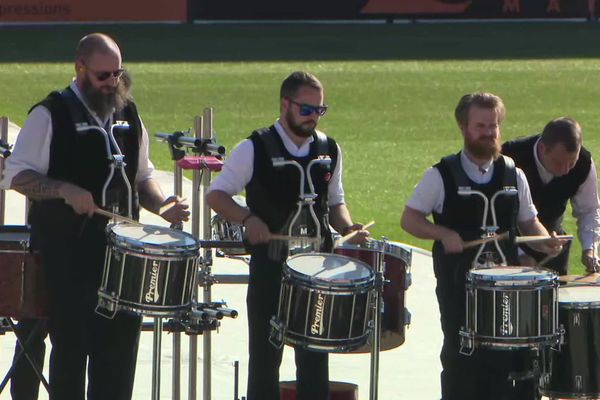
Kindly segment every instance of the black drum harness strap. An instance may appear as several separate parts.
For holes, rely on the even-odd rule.
[[[518,195],[517,186],[516,171],[514,162],[510,157],[502,156],[505,164],[506,171],[503,177],[502,189],[498,191],[489,200],[483,192],[472,189],[468,178],[461,164],[460,157],[456,154],[444,158],[448,163],[452,175],[458,187],[458,196],[466,196],[477,195],[484,201],[484,208],[481,227],[482,231],[482,238],[494,237],[499,228],[496,217],[495,202],[498,196],[503,195],[514,196]],[[487,243],[482,243],[479,248],[473,260],[473,268],[490,268],[496,265],[492,257],[488,254],[484,261],[480,262],[478,261]],[[497,240],[493,240],[495,246],[502,260],[502,265],[507,265],[506,258]],[[492,225],[487,225],[488,215],[491,208]]]
[[[280,146],[273,136],[269,135],[260,135],[267,153],[271,161],[274,168],[280,168],[290,165],[296,167],[299,172],[299,197],[297,203],[297,209],[290,217],[284,229],[287,230],[286,234],[290,236],[304,236],[308,237],[308,231],[307,227],[297,226],[300,217],[303,213],[307,213],[314,224],[317,240],[307,241],[302,240],[289,242],[289,254],[319,251],[319,247],[314,243],[322,243],[323,239],[321,229],[321,224],[314,210],[315,199],[317,196],[311,174],[311,170],[314,165],[318,164],[330,166],[332,161],[329,155],[329,145],[326,135],[320,132],[316,131],[316,135],[317,157],[309,162],[305,170],[300,163],[294,160],[286,160],[283,154]],[[308,182],[309,192],[305,192],[305,181]],[[270,247],[279,245],[282,243],[271,242]],[[299,228],[299,234],[293,232],[294,228]]]

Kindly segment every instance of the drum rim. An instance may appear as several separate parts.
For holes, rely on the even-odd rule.
[[[408,265],[406,266],[410,266],[412,261],[412,250],[396,243],[381,240],[371,239],[366,243],[378,243],[378,247],[353,244],[347,243],[347,242],[335,247],[334,250],[339,249],[355,250],[370,252],[378,252],[400,259]]]
[[[126,311],[145,316],[170,317],[180,315],[188,309],[191,309],[192,301],[190,300],[183,304],[177,305],[161,305],[141,303],[113,296],[100,288],[98,290],[98,297],[102,299],[103,302],[110,303],[116,311]],[[99,304],[100,307],[106,310],[111,311],[111,310],[104,306]]]
[[[359,336],[350,338],[338,339],[317,338],[313,336],[308,336],[286,329],[285,331],[283,340],[286,345],[298,346],[315,351],[326,352],[332,352],[343,353],[350,352],[359,348],[366,343],[370,334],[370,329],[366,329],[366,332]],[[322,343],[310,343],[308,344],[301,339],[310,339],[310,341],[328,342],[332,344]],[[292,337],[288,336],[290,332],[294,336]],[[341,341],[345,341],[346,343],[342,344]],[[347,343],[349,340],[352,343]]]
[[[143,254],[170,254],[197,253],[200,248],[200,241],[190,233],[156,225],[145,225],[150,228],[156,228],[160,230],[167,230],[176,232],[192,240],[195,243],[186,245],[171,245],[147,243],[120,235],[114,231],[114,227],[127,225],[134,226],[133,224],[125,223],[115,223],[107,225],[106,230],[108,237],[109,245],[115,247],[128,249]]]
[[[533,282],[554,281],[558,281],[558,275],[553,271],[549,269],[541,267],[515,266],[497,266],[499,267],[490,268],[470,269],[467,273],[467,279],[470,281],[486,281],[493,282],[497,281],[506,282],[521,282],[526,281]],[[529,268],[533,271],[539,271],[545,274],[524,276],[526,275],[503,275],[481,274],[477,274],[478,271],[485,271],[518,268],[516,267]]]
[[[318,253],[302,253],[296,254],[288,258],[285,263],[282,270],[282,274],[291,278],[292,280],[295,279],[301,282],[307,282],[314,285],[322,285],[321,287],[331,288],[332,287],[352,287],[371,286],[375,279],[375,274],[372,268],[364,261],[343,255],[331,253],[316,252]],[[331,256],[344,258],[355,263],[360,264],[368,271],[369,276],[346,281],[334,280],[327,280],[304,274],[290,267],[287,263],[292,259],[305,257],[308,256]]]
[[[121,246],[117,243],[110,243],[106,246],[113,252],[147,259],[162,261],[172,261],[172,262],[189,260],[198,256],[199,249],[166,249],[158,247],[146,248],[137,248]]]

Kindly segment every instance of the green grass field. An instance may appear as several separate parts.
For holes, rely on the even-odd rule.
[[[0,113],[22,125],[29,107],[52,90],[66,86],[73,75],[73,49],[78,39],[87,32],[102,31],[114,35],[123,47],[124,62],[134,76],[134,92],[145,123],[150,132],[182,130],[191,127],[194,115],[199,115],[206,106],[214,107],[214,125],[220,141],[229,150],[254,129],[272,123],[278,115],[278,92],[280,83],[292,70],[303,69],[315,73],[324,83],[330,110],[319,126],[340,142],[345,154],[345,186],[348,203],[356,221],[376,220],[374,233],[430,249],[430,242],[416,240],[401,230],[399,220],[405,203],[425,169],[444,156],[461,148],[460,134],[453,120],[453,110],[461,95],[474,91],[492,91],[504,99],[509,113],[503,127],[503,138],[507,139],[537,132],[552,118],[568,114],[581,122],[584,130],[586,146],[595,154],[600,154],[598,100],[600,92],[600,25],[584,23],[470,23],[463,24],[351,25],[239,25],[159,26],[154,25],[45,27],[4,27],[0,29]],[[166,145],[156,142],[152,146],[152,158],[160,169],[172,167]],[[572,251],[572,271],[580,271],[579,259],[580,249],[578,242]],[[574,223],[569,214],[566,225],[570,233],[575,233]]]

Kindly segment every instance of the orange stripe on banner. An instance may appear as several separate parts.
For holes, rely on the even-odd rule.
[[[3,0],[0,4],[0,22],[52,22],[79,21],[83,22],[98,21],[176,21],[185,22],[187,18],[187,7],[186,0],[45,0]]]
[[[411,0],[371,0],[362,8],[361,13],[366,14],[444,14],[454,14],[463,13],[467,7],[471,2],[467,0],[459,4],[450,4],[444,3],[438,0],[421,0],[417,1]]]

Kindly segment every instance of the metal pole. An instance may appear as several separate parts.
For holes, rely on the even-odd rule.
[[[239,389],[239,362],[237,359],[234,363],[234,400],[240,400],[238,399]]]
[[[370,382],[370,391],[369,400],[378,400],[378,387],[379,365],[380,342],[381,332],[381,320],[380,318],[383,306],[382,297],[383,286],[384,282],[385,254],[384,251],[377,253],[376,283],[375,292],[375,303],[373,317],[373,329],[371,335],[372,340],[371,353]]]
[[[188,400],[197,400],[197,372],[198,344],[197,335],[193,334],[189,336],[189,383]],[[199,219],[200,215],[199,200],[199,194],[201,182],[201,170],[193,169],[192,196],[192,208],[191,212],[192,220],[192,233],[195,237],[200,238],[200,223]],[[202,126],[202,118],[196,115],[194,122],[195,137],[200,138]],[[193,290],[192,299],[193,302],[197,302],[198,296],[198,289],[196,285]]]
[[[180,385],[181,387],[181,335],[178,331],[173,333],[172,346],[173,357],[172,366],[172,400],[180,400],[181,395]],[[174,165],[174,194],[177,196],[182,197],[183,188],[182,181],[183,177],[182,170],[175,160]]]
[[[153,341],[153,357],[152,380],[152,400],[160,400],[160,388],[161,360],[162,322],[162,318],[154,318]]]
[[[0,140],[4,143],[8,143],[8,117],[2,116],[4,117],[0,117]],[[0,225],[4,225],[5,221],[5,207],[6,195],[4,190],[0,190]],[[4,172],[5,162],[4,158],[0,157],[0,175]]]
[[[201,218],[200,222],[201,226],[201,238],[204,240],[210,240],[210,221],[211,211],[205,201],[205,196],[208,190],[210,184],[211,176],[210,170],[206,169],[204,172],[199,190]],[[211,400],[211,362],[212,358],[211,339],[211,331],[207,330],[203,335],[203,400]],[[213,126],[212,127],[213,112],[212,108],[205,108],[203,112],[201,135],[202,139],[208,139],[212,138]],[[212,302],[211,293],[211,287],[212,283],[209,279],[204,285],[203,300],[207,304]],[[211,272],[211,268],[210,263],[206,263],[205,267],[204,276],[209,276]],[[204,256],[213,250],[210,249],[204,249]]]

